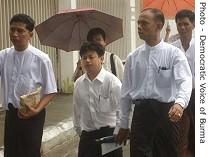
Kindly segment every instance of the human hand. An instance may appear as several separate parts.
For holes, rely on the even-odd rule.
[[[80,58],[77,63],[77,69],[82,70],[82,66]]]
[[[176,103],[170,108],[170,109],[168,113],[169,117],[172,122],[178,122],[181,118],[183,114],[184,109],[183,108],[180,104]]]
[[[115,135],[115,139],[116,143],[121,145],[124,141],[124,145],[126,143],[127,139],[129,136],[129,129],[120,128],[120,129],[117,135]]]
[[[26,108],[26,112],[22,112],[20,109],[18,112],[18,117],[22,119],[28,119],[38,114],[41,110],[41,109],[30,106],[32,105],[27,105],[26,103],[27,110]]]

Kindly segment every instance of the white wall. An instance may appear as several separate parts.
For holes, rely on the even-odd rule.
[[[66,52],[62,50],[58,50],[59,56],[59,62],[60,76],[59,81],[58,83],[60,88],[59,90],[64,93],[71,93],[72,91],[72,81],[71,81],[74,70],[76,66],[76,63],[78,59],[78,53],[76,52]],[[58,10],[60,11],[76,7],[75,4],[75,0],[59,0],[58,6]]]

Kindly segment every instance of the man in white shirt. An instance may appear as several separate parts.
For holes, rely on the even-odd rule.
[[[119,104],[121,84],[120,80],[115,76],[111,73],[107,71],[102,67],[104,51],[103,47],[99,44],[95,42],[85,42],[80,49],[81,63],[85,69],[85,73],[81,77],[77,79],[75,83],[73,96],[74,112],[74,116],[73,120],[75,129],[77,133],[80,137],[78,152],[78,157],[100,157],[101,155],[100,145],[95,140],[107,136],[112,136],[114,132],[116,126],[119,126]],[[105,155],[103,157],[122,157],[122,149],[119,149]]]
[[[122,81],[123,76],[124,68],[123,64],[120,58],[115,54],[105,51],[104,57],[103,66],[107,71],[111,72],[116,76]],[[94,41],[100,44],[105,48],[106,46],[106,36],[104,30],[100,28],[93,28],[89,30],[87,37],[87,41]],[[81,65],[79,60],[73,77],[74,82],[78,77],[80,77],[83,72]]]
[[[190,156],[189,155],[189,153],[193,154],[192,156],[196,155],[195,154],[195,45],[193,36],[193,32],[195,19],[195,15],[193,11],[184,9],[185,10],[181,10],[176,14],[175,19],[177,27],[177,28],[180,38],[171,45],[173,45],[179,48],[183,51],[186,56],[191,70],[192,76],[192,83],[193,88],[189,104],[183,115],[183,117],[179,123],[180,127],[180,138],[179,151],[180,157]]]
[[[128,127],[129,125],[129,115],[132,103],[135,104],[131,127],[130,142],[130,149],[131,157],[177,157],[178,155],[177,149],[178,141],[178,122],[182,116],[184,108],[185,109],[189,101],[192,87],[192,77],[186,57],[181,50],[161,40],[160,33],[165,21],[163,13],[159,10],[154,8],[148,8],[141,11],[138,21],[138,31],[140,38],[144,40],[146,43],[139,47],[127,56],[125,67],[124,76],[122,84],[120,108],[121,109],[120,124],[120,129],[115,141],[120,144],[127,139],[129,131]]]
[[[25,14],[16,14],[11,18],[10,23],[10,32],[9,30],[10,39],[14,46],[0,51],[0,70],[1,82],[3,98],[3,106],[6,111],[5,122],[4,149],[4,157],[41,157],[40,150],[43,131],[43,127],[45,119],[45,107],[55,95],[57,91],[56,83],[52,67],[52,64],[48,56],[48,55],[32,46],[29,42],[33,35],[33,31],[35,22],[31,17]],[[27,104],[27,112],[22,112],[19,110],[20,106],[20,96],[30,93],[36,90],[36,88],[42,86],[41,95],[41,99],[39,103],[34,107],[30,107],[30,104]]]

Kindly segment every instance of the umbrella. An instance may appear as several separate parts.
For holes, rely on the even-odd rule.
[[[195,6],[195,0],[143,0],[143,8],[157,8],[161,10],[164,14],[164,16],[168,18],[172,18],[176,15],[177,11],[184,9],[194,10]]]
[[[67,51],[79,50],[82,42],[86,41],[87,33],[91,28],[100,27],[105,31],[106,35],[106,43],[108,44],[122,37],[123,37],[122,19],[113,16],[102,12],[92,8],[85,9],[73,9],[61,12],[58,13],[48,19],[35,27],[37,33],[41,44],[61,49]]]

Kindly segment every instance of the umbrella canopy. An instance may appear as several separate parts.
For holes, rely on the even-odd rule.
[[[73,9],[61,12],[58,13],[48,19],[35,27],[37,33],[41,44],[61,49],[67,51],[79,50],[81,45],[86,39],[88,31],[92,28],[99,27],[105,31],[106,35],[106,43],[108,44],[122,37],[123,37],[123,32],[122,19],[113,16],[102,12],[92,8],[86,9]]]
[[[161,10],[162,10],[162,13],[163,11],[165,17],[169,18],[173,18],[179,10],[185,9],[194,10],[195,6],[195,0],[143,0],[143,8],[157,8]]]

